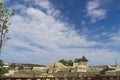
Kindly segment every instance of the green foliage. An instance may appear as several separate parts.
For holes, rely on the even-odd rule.
[[[59,62],[63,64],[64,65],[68,64],[67,63],[67,61],[63,59],[62,59],[57,62]]]
[[[3,61],[1,59],[0,61],[0,67],[4,66],[3,65]]]
[[[22,66],[23,65],[19,66],[18,70],[23,70],[25,68]]]
[[[8,70],[6,69],[0,68],[0,76],[3,74],[8,73]]]
[[[3,68],[3,64],[4,65],[2,60],[0,60],[0,76],[3,74],[8,73],[8,70]]]
[[[73,61],[72,60],[68,60],[67,62],[68,66],[73,66]]]
[[[10,11],[7,7],[6,8],[4,4],[0,2],[0,55],[1,53],[2,47],[6,41],[7,40],[11,38],[7,37],[6,33],[7,34],[8,33],[10,24],[9,22],[9,18],[14,15],[14,10],[12,10]]]
[[[57,62],[59,62],[63,64],[64,65],[69,66],[73,66],[73,61],[71,60],[67,60],[69,61],[62,59]]]

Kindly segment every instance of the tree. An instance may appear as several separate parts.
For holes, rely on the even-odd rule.
[[[59,62],[63,64],[64,65],[69,66],[73,66],[73,61],[71,60],[67,60],[69,61],[62,59],[57,62]]]
[[[24,68],[21,64],[18,68],[18,70],[23,70]]]
[[[0,60],[0,69],[3,65],[3,62],[4,61]]]
[[[67,63],[68,66],[73,66],[73,61],[72,60],[68,60]]]
[[[0,68],[0,76],[1,76],[6,73],[8,73],[8,69]]]
[[[6,41],[6,40],[10,39],[7,35],[7,34],[9,30],[8,28],[9,28],[10,23],[8,22],[10,17],[14,15],[14,9],[10,11],[9,9],[5,7],[5,6],[1,1],[0,3],[0,56],[1,54],[2,48]]]
[[[0,61],[0,76],[1,78],[2,74],[8,73],[8,69],[3,68],[4,63],[3,65],[4,62],[1,60]]]
[[[63,64],[64,65],[68,64],[67,63],[67,61],[63,59],[59,60],[58,62]]]

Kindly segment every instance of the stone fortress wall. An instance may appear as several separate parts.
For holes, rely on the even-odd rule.
[[[115,75],[120,76],[120,66],[115,67],[107,66],[109,67],[95,66],[89,66],[88,61],[84,56],[82,58],[74,59],[73,62],[73,66],[66,66],[61,63],[57,62],[53,63],[51,63],[46,67],[33,67],[33,69],[31,70],[25,70],[15,71],[14,74],[10,75],[10,76],[17,77],[27,77],[25,76],[29,77],[33,76],[34,77],[90,77],[94,76],[93,77],[100,74],[102,71],[102,74],[107,75]]]

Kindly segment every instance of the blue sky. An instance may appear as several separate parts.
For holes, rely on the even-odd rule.
[[[117,60],[119,65],[120,58],[119,60],[120,54],[120,21],[120,14],[119,16],[120,10],[120,1],[118,0],[107,0],[103,1],[99,0],[4,0],[4,2],[10,9],[14,8],[16,11],[16,15],[15,15],[9,20],[12,24],[9,28],[9,32],[8,37],[9,35],[11,39],[7,42],[3,49],[2,55],[2,59],[7,62],[34,63],[43,64],[47,65],[51,62],[56,62],[61,59],[65,59],[67,60],[71,59],[80,58],[83,56],[87,57],[90,65],[102,65],[115,64],[115,57]]]

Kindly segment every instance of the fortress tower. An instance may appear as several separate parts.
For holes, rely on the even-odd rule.
[[[83,57],[78,59],[74,59],[73,63],[73,67],[77,69],[75,70],[78,72],[87,72],[88,68],[88,61],[83,55]]]

